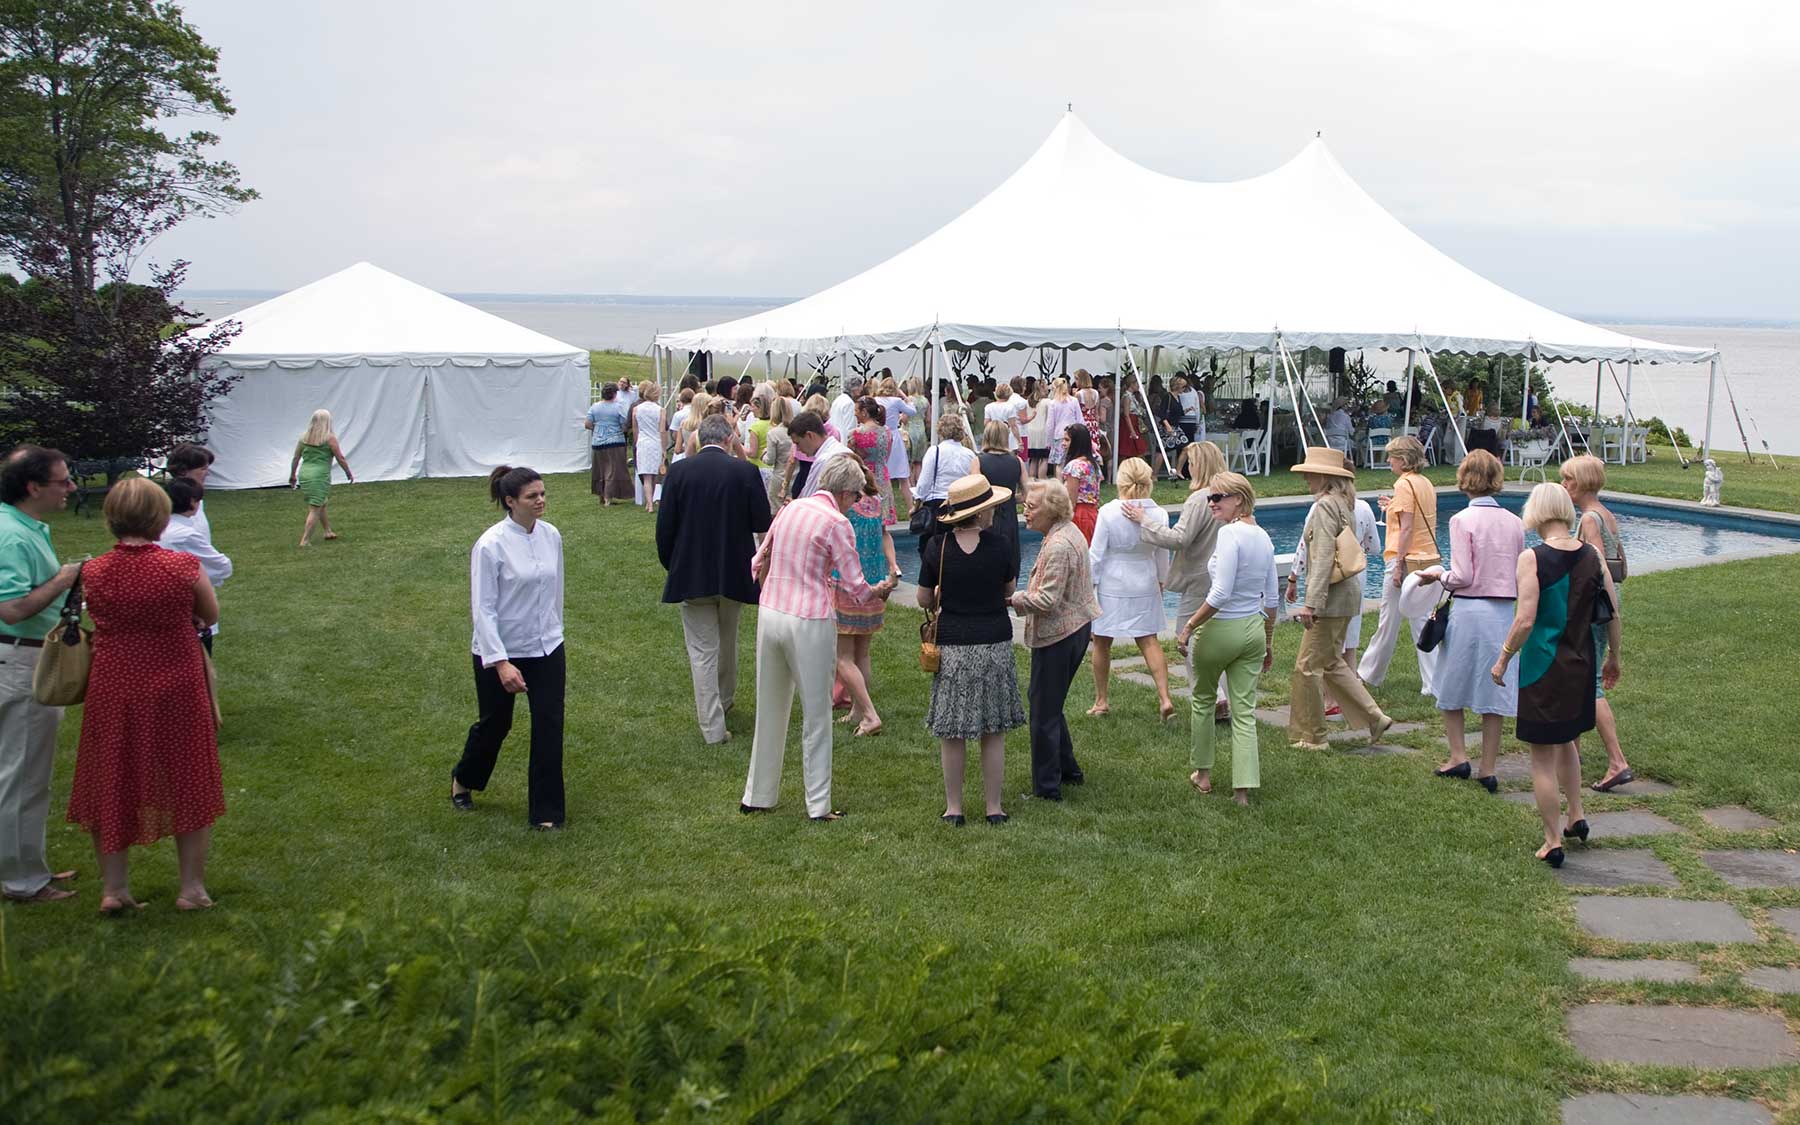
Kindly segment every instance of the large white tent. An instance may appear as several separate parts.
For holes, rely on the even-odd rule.
[[[657,345],[668,350],[830,355],[900,349],[1064,347],[1204,348],[1261,353],[1340,347],[1523,356],[1533,360],[1695,363],[1716,359],[1716,352],[1634,338],[1561,315],[1505,290],[1435,249],[1396,220],[1351,179],[1319,138],[1275,171],[1239,182],[1207,183],[1178,179],[1141,167],[1104,145],[1071,111],[1023,166],[976,205],[922,241],[845,282],[786,306],[712,327],[657,336]]]
[[[230,316],[243,330],[206,364],[231,367],[242,376],[230,393],[211,406],[208,443],[218,456],[208,487],[239,488],[285,485],[297,439],[316,408],[331,410],[340,442],[358,480],[483,475],[500,463],[525,464],[544,472],[580,471],[590,456],[580,422],[591,398],[588,352],[459,302],[364,262]]]

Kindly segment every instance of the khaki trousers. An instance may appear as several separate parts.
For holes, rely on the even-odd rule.
[[[742,804],[758,808],[773,808],[778,802],[788,726],[796,690],[800,696],[803,716],[802,765],[808,816],[822,816],[832,811],[831,802],[833,736],[831,694],[836,661],[836,619],[807,619],[762,607],[757,618],[757,711],[749,768]]]
[[[1328,741],[1324,713],[1323,687],[1328,685],[1341,706],[1348,726],[1369,728],[1382,714],[1360,678],[1343,657],[1345,636],[1353,619],[1349,617],[1316,617],[1312,625],[1304,631],[1291,680],[1289,737],[1291,741],[1321,744]]]
[[[687,600],[681,604],[681,616],[699,726],[705,742],[715,744],[724,741],[728,734],[724,717],[734,700],[737,685],[738,633],[742,604],[722,596]]]
[[[42,706],[32,697],[31,680],[41,650],[0,643],[0,887],[8,896],[25,897],[35,894],[50,883],[46,837],[56,736],[63,708]]]

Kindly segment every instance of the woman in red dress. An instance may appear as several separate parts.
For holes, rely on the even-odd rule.
[[[129,892],[127,848],[174,835],[181,875],[176,907],[189,911],[213,906],[203,882],[212,824],[225,810],[212,705],[196,626],[209,626],[219,618],[216,597],[195,556],[160,548],[156,542],[170,517],[171,504],[163,489],[143,478],[127,478],[110,489],[102,511],[118,545],[83,567],[85,602],[95,624],[93,656],[67,818],[93,835],[103,881],[101,911],[110,914],[141,906]]]

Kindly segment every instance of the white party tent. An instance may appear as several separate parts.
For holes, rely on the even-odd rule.
[[[524,464],[546,473],[585,470],[589,455],[581,419],[591,400],[588,351],[521,327],[363,262],[228,317],[243,329],[224,349],[203,362],[235,369],[242,377],[228,395],[212,404],[207,442],[217,455],[207,486],[231,489],[285,485],[296,442],[315,409],[330,409],[340,442],[358,480],[484,475],[500,463]]]
[[[1186,181],[1146,169],[1108,148],[1070,112],[1021,168],[968,211],[905,251],[823,292],[768,312],[694,331],[658,335],[656,344],[671,350],[830,355],[900,349],[1067,347],[1178,347],[1274,354],[1304,348],[1393,349],[1527,357],[1534,360],[1693,363],[1713,360],[1717,352],[1633,338],[1553,312],[1483,279],[1413,234],[1359,187],[1317,138],[1286,164],[1261,176],[1225,184]]]

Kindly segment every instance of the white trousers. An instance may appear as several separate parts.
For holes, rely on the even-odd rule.
[[[51,795],[51,780],[57,730],[64,709],[42,706],[32,697],[31,678],[41,649],[0,644],[0,886],[8,896],[31,896],[50,883],[51,871],[47,863],[46,829]]]
[[[681,615],[692,680],[696,713],[703,739],[709,744],[721,743],[728,736],[724,715],[732,706],[737,686],[738,634],[742,603],[721,596],[687,600],[681,604]]]
[[[806,619],[762,607],[757,618],[757,714],[743,804],[766,809],[778,803],[788,727],[796,689],[800,696],[803,717],[802,764],[808,816],[822,816],[832,811],[832,684],[836,661],[836,624],[834,618]]]
[[[1383,590],[1376,632],[1365,650],[1357,669],[1358,675],[1371,688],[1380,686],[1384,681],[1398,640],[1401,620],[1398,604],[1399,588],[1384,577]],[[1416,649],[1416,642],[1430,613],[1420,617],[1407,619],[1415,644],[1414,648],[1421,682],[1421,694],[1433,696],[1435,667],[1441,647],[1429,652]]]

